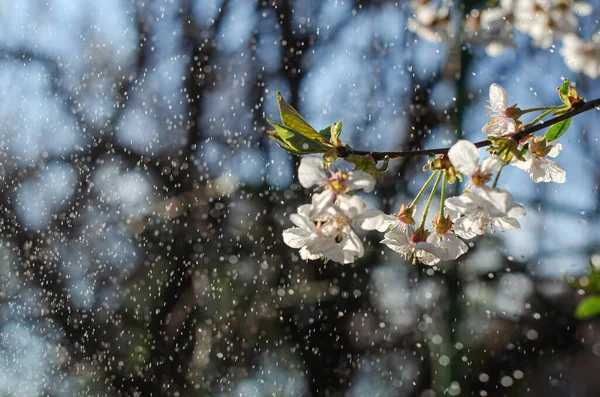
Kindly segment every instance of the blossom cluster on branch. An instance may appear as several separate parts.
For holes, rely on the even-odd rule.
[[[569,68],[575,72],[582,72],[592,78],[597,78],[600,74],[600,37],[595,33],[590,41],[578,37],[579,25],[578,17],[589,16],[592,12],[592,6],[585,2],[573,0],[501,0],[487,3],[492,7],[472,10],[465,19],[460,15],[464,34],[461,38],[474,45],[484,45],[488,56],[498,56],[508,48],[515,46],[514,42],[515,30],[531,37],[533,46],[545,49],[550,48],[556,38],[562,41],[560,52]],[[458,13],[453,11],[447,1],[423,0],[414,0],[410,2],[413,13],[408,21],[407,28],[428,41],[450,41],[454,38],[453,29],[457,26],[452,20],[458,17]]]
[[[310,156],[302,158],[298,170],[299,183],[305,188],[313,190],[310,203],[302,205],[289,217],[294,226],[283,231],[283,240],[289,246],[297,249],[304,260],[327,260],[343,263],[352,263],[364,254],[363,242],[358,231],[376,231],[384,234],[380,242],[410,261],[433,266],[441,261],[455,260],[468,251],[467,241],[485,234],[519,228],[519,219],[526,215],[525,207],[515,201],[511,193],[497,186],[501,172],[506,167],[513,166],[528,173],[534,182],[565,182],[566,172],[553,160],[559,153],[562,147],[558,140],[569,128],[573,116],[591,105],[596,105],[598,99],[586,104],[567,79],[557,90],[562,105],[527,109],[520,109],[516,104],[509,106],[505,90],[497,84],[492,84],[489,91],[489,121],[481,130],[487,137],[487,155],[483,160],[480,155],[481,147],[467,140],[458,140],[454,145],[437,156],[431,155],[424,171],[429,173],[429,177],[412,201],[401,206],[396,214],[386,214],[377,209],[369,209],[366,203],[355,191],[372,192],[387,166],[387,156],[382,167],[377,167],[376,153],[356,152],[340,140],[341,122],[333,123],[330,127],[317,131],[278,95],[282,124],[269,121],[276,129],[268,132],[272,139],[281,147],[295,154],[321,154],[322,158]],[[546,121],[549,127],[544,136],[533,136],[528,132],[543,124],[543,118],[552,114],[558,117]],[[440,193],[440,204],[431,226],[425,223],[438,189]],[[463,182],[463,193],[453,197],[446,197],[447,185]],[[354,169],[350,171],[333,168],[338,158],[354,164]],[[525,113],[542,112],[527,125],[520,119]],[[419,222],[415,220],[417,205],[422,206]],[[413,155],[422,155],[423,151],[414,151]],[[404,158],[412,152],[402,152]]]

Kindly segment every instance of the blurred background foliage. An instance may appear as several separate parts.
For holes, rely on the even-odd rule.
[[[600,379],[595,375],[600,347],[598,321],[579,321],[572,315],[584,289],[571,287],[563,278],[580,279],[589,264],[600,265],[599,116],[595,111],[577,117],[565,138],[560,161],[568,175],[566,184],[534,184],[520,170],[506,170],[500,182],[529,208],[521,230],[479,239],[459,263],[446,263],[436,270],[412,265],[379,245],[376,235],[366,236],[366,257],[351,265],[303,261],[281,241],[281,231],[290,225],[288,215],[309,198],[294,176],[298,160],[268,140],[266,119],[277,119],[277,90],[313,125],[321,127],[343,119],[345,141],[359,150],[398,150],[447,146],[460,137],[479,140],[486,120],[485,100],[490,83],[502,84],[520,108],[559,104],[555,89],[568,76],[587,99],[600,96],[599,82],[570,71],[554,45],[546,49],[534,48],[529,37],[517,32],[514,47],[494,58],[481,47],[457,40],[432,44],[406,28],[412,12],[409,1],[318,0],[173,0],[165,1],[109,0],[94,2],[22,0],[0,2],[0,87],[4,100],[0,110],[2,183],[0,195],[0,394],[20,396],[52,395],[225,396],[375,395],[380,396],[600,396]],[[391,214],[415,195],[425,174],[420,171],[426,159],[394,160],[368,203]],[[591,15],[580,19],[582,36],[597,31],[600,9],[595,6]],[[489,2],[475,0],[453,3],[451,12],[466,15]]]

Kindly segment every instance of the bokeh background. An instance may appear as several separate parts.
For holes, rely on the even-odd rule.
[[[517,32],[514,46],[496,58],[456,36],[451,42],[428,42],[406,28],[413,11],[409,1],[317,0],[186,0],[152,1],[106,0],[99,2],[21,0],[0,2],[0,161],[2,172],[0,204],[0,396],[341,396],[600,396],[598,321],[577,321],[572,314],[581,294],[565,282],[565,276],[580,277],[590,264],[600,264],[600,154],[600,113],[593,111],[577,117],[564,139],[559,161],[568,174],[566,184],[535,184],[518,169],[504,171],[500,181],[529,211],[519,230],[477,239],[462,261],[428,269],[408,263],[379,244],[377,234],[365,236],[366,256],[353,265],[303,261],[281,241],[281,231],[291,225],[287,217],[311,194],[300,187],[295,174],[298,160],[267,139],[265,119],[278,119],[275,94],[277,90],[317,128],[343,119],[342,139],[356,149],[388,151],[447,146],[460,137],[479,140],[486,120],[485,101],[490,83],[501,83],[521,108],[560,104],[555,90],[567,76],[586,99],[600,97],[599,82],[570,71],[559,53],[560,41],[547,49],[534,48],[529,37]],[[424,159],[393,160],[368,203],[391,214],[419,190]],[[591,1],[593,14],[580,19],[580,35],[589,38],[598,28],[600,6]],[[466,15],[486,1],[449,2],[453,13]]]

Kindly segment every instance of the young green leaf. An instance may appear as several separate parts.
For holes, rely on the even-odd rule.
[[[331,133],[333,125],[333,124],[323,129],[319,130],[319,134],[328,141],[331,141]]]
[[[324,143],[328,143],[328,140],[322,136],[288,103],[283,99],[281,94],[277,91],[277,96],[279,109],[283,126],[295,131],[304,136],[310,139]]]
[[[331,129],[331,140],[330,140],[333,145],[337,147],[343,145],[341,141],[339,139],[342,129],[342,121],[339,121],[339,122],[332,124]]]
[[[571,124],[573,118],[569,118],[558,123],[554,125],[549,128],[545,135],[545,139],[549,142],[559,138],[567,131]]]
[[[355,165],[354,170],[358,170],[366,172],[370,174],[379,179],[383,178],[382,177],[381,170],[377,168],[377,161],[370,155],[357,155],[351,154],[343,159]]]
[[[564,79],[564,81],[562,85],[556,90],[558,90],[560,99],[567,105],[570,107],[571,104],[569,100],[569,92],[570,82],[568,79]]]
[[[325,145],[318,141],[311,139],[296,131],[287,127],[272,121],[267,121],[276,129],[274,130],[268,131],[270,138],[274,140],[279,146],[288,151],[297,155],[321,153],[325,153],[330,147],[329,145]]]
[[[575,312],[575,316],[579,319],[588,319],[596,316],[600,314],[600,296],[589,296],[579,303],[577,307]]]

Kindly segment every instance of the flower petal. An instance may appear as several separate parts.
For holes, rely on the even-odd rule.
[[[558,156],[558,155],[562,149],[562,144],[558,142],[555,141],[550,143],[547,145],[552,147],[552,148],[548,154],[547,156],[554,158],[554,157]]]
[[[344,252],[342,248],[334,239],[330,238],[319,238],[311,241],[307,244],[307,248],[313,255],[316,254],[322,255],[324,258],[340,263],[344,263]]]
[[[428,252],[422,250],[418,250],[420,251],[417,251],[417,257],[420,262],[428,266],[433,266],[440,262],[442,259]]]
[[[505,164],[504,160],[498,156],[494,155],[491,155],[482,161],[481,164],[480,168],[481,172],[485,173],[486,174],[491,174]]]
[[[328,177],[326,173],[324,168],[322,159],[315,157],[304,157],[301,161],[298,170],[298,178],[301,185],[305,188],[309,188],[315,185],[322,186],[328,181]]]
[[[364,248],[362,242],[356,233],[351,229],[347,227],[346,233],[344,233],[344,237],[341,243],[342,249],[346,252],[351,254],[355,257],[362,257],[364,253]]]
[[[523,156],[525,160],[523,161],[522,161],[515,157],[511,160],[510,164],[518,168],[527,172],[529,172],[530,169],[535,158],[534,154],[533,156],[528,150]]]
[[[439,247],[445,251],[445,255],[439,258],[443,261],[448,260],[454,260],[468,251],[468,246],[460,239],[452,233],[448,232],[449,233],[440,234],[434,233],[428,237],[427,242],[435,245]]]
[[[526,215],[526,210],[524,206],[522,204],[518,203],[514,203],[512,207],[508,210],[507,216],[511,218],[518,218],[525,217]]]
[[[476,146],[472,142],[465,140],[459,140],[448,150],[448,157],[453,166],[463,174],[471,175],[476,171],[479,160],[479,152]]]
[[[473,195],[472,197],[477,203],[481,207],[492,216],[504,216],[514,204],[513,196],[507,191],[499,188],[492,188],[485,186],[478,189],[478,194]]]
[[[358,217],[364,213],[367,209],[367,205],[361,197],[356,195],[352,196],[344,195],[339,195],[337,201],[337,206],[348,218],[353,219]]]
[[[322,192],[313,194],[310,208],[309,217],[312,220],[316,220],[324,214],[329,206],[332,204],[335,197],[335,193],[328,189],[327,189]]]
[[[471,239],[479,235],[483,235],[485,233],[485,229],[482,228],[482,224],[478,219],[467,216],[463,216],[455,221],[453,221],[453,226],[452,230],[459,236],[464,239]]]
[[[445,200],[445,204],[446,208],[455,213],[453,214],[449,214],[451,216],[451,220],[453,220],[453,215],[455,220],[460,214],[466,214],[475,204],[470,194],[464,193],[459,196],[451,197]]]
[[[487,135],[497,137],[501,137],[514,134],[516,131],[516,123],[514,119],[504,117],[496,116],[493,121],[489,122],[482,128],[482,132]]]
[[[423,250],[432,254],[438,257],[442,257],[444,255],[444,251],[437,246],[428,242],[420,241],[422,242],[417,242],[415,245],[415,249],[422,250]]]
[[[375,178],[371,175],[363,171],[353,171],[348,174],[348,178],[346,181],[346,186],[352,190],[356,190],[363,189],[367,193],[371,192],[374,189],[376,182]]]
[[[306,246],[304,247],[302,247],[299,252],[302,259],[305,260],[316,260],[322,258],[322,255],[320,254],[314,254],[310,252]]]
[[[283,231],[283,239],[284,243],[292,248],[300,248],[306,245],[315,235],[304,229],[299,228],[295,227],[296,228],[290,228]]]
[[[401,254],[405,254],[411,250],[410,240],[408,234],[393,230],[385,233],[384,238],[380,243],[387,245],[391,249]]]
[[[299,228],[310,231],[312,231],[316,230],[314,223],[309,217],[304,215],[305,214],[301,214],[301,210],[303,206],[302,206],[298,208],[298,213],[290,215],[290,219],[293,224]]]
[[[499,113],[506,110],[508,101],[507,100],[507,96],[505,91],[503,87],[495,83],[490,86],[489,92],[490,100],[490,109],[492,112]]]
[[[564,169],[559,165],[555,162],[546,158],[536,158],[533,162],[531,167],[529,171],[532,180],[537,183],[542,182],[547,182],[564,183],[566,179],[566,173]]]
[[[362,214],[359,218],[355,220],[363,230],[376,230],[380,232],[384,232],[396,223],[397,218],[394,216],[388,215],[379,210],[373,209],[369,209]]]
[[[520,224],[516,219],[510,218],[495,218],[493,221],[495,227],[496,227],[503,231],[513,229],[518,229],[520,228]]]
[[[445,206],[445,212],[447,216],[449,216],[451,221],[452,221],[459,218],[462,215],[454,209],[452,209],[447,206]]]

